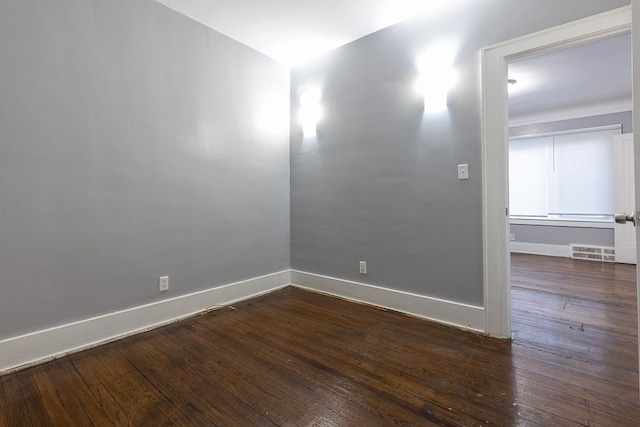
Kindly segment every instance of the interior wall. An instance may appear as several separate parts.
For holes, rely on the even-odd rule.
[[[330,53],[323,58],[292,70],[291,192],[292,268],[299,270],[475,305],[483,305],[482,237],[480,48],[628,4],[622,0],[520,0],[488,0],[481,2],[468,1],[455,10],[406,22],[365,37]],[[440,114],[424,113],[422,99],[414,89],[418,74],[415,58],[426,49],[441,42],[458,45],[453,65],[458,72],[458,84],[449,94],[448,110]],[[299,91],[310,83],[321,87],[325,118],[318,124],[317,135],[303,137],[301,128],[295,119],[299,106]],[[469,163],[470,180],[457,180],[457,164]],[[368,275],[359,275],[358,260],[368,261]]]
[[[518,224],[512,224],[509,232],[515,236],[514,242],[518,242],[551,245],[568,246],[572,244],[614,247],[614,230],[611,228],[597,228],[573,227],[526,225]]]
[[[0,50],[2,57],[0,88],[0,334],[1,339],[282,270],[289,269],[289,70],[278,63],[151,0],[23,0],[0,2]],[[158,277],[170,276],[170,291],[158,293]]]

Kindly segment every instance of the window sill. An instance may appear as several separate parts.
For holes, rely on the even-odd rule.
[[[551,219],[529,218],[510,218],[510,225],[528,225],[539,226],[562,227],[585,228],[612,229],[614,228],[614,222],[608,221],[583,221],[571,220]]]

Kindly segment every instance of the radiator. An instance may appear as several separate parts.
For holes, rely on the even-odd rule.
[[[575,259],[582,259],[587,260],[611,262],[615,262],[615,249],[612,247],[605,247],[597,246],[581,245],[571,244],[571,257]]]

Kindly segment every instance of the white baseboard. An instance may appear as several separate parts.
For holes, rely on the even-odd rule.
[[[485,315],[484,308],[449,301],[376,286],[304,272],[291,270],[291,285],[301,288],[325,293],[343,298],[398,311],[446,324],[481,332],[485,332]]]
[[[571,247],[568,245],[560,245],[540,244],[520,242],[510,241],[510,252],[519,253],[550,256],[571,258]]]
[[[288,286],[290,282],[290,270],[276,273],[218,287],[92,318],[0,341],[0,373],[4,373],[40,363],[101,344],[158,327],[189,317],[213,307],[228,305],[241,300],[247,299]]]
[[[291,285],[389,309],[463,328],[481,332],[485,332],[485,313],[483,308],[371,285],[292,270],[288,270],[177,297],[87,319],[7,339],[0,341],[0,375],[37,364],[181,320],[215,307],[223,306],[271,292]]]

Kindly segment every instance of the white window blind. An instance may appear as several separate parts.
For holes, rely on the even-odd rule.
[[[524,216],[548,216],[548,179],[547,175],[548,163],[547,148],[552,139],[543,137],[515,140],[510,142],[509,159],[510,211],[511,215]]]
[[[509,144],[510,213],[515,216],[555,217],[562,216],[592,217],[613,215],[613,169],[612,136],[621,132],[619,128],[613,129],[591,130],[540,137],[520,139],[512,139]]]
[[[553,169],[550,174],[549,205],[549,214],[560,215],[587,215],[596,216],[613,214],[613,158],[612,139],[615,132],[610,130],[553,136]]]

